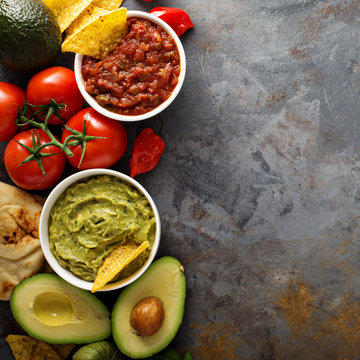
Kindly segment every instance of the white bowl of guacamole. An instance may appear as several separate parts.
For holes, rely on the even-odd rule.
[[[148,192],[136,180],[122,173],[108,169],[91,169],[78,172],[66,178],[55,187],[49,195],[44,205],[40,220],[40,241],[46,260],[54,271],[66,281],[82,289],[91,290],[96,276],[106,257],[118,246],[129,244],[140,245],[146,241],[149,243],[148,248],[132,261],[110,282],[99,291],[115,290],[125,286],[139,278],[153,260],[159,247],[161,227],[159,214],[155,204]]]

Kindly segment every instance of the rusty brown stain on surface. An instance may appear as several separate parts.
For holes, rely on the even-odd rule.
[[[342,261],[338,263],[337,266],[339,269],[352,275],[357,276],[357,272],[350,266],[349,265],[346,261]]]
[[[277,355],[281,359],[283,354],[295,359],[302,359],[304,354],[301,352],[306,349],[306,357],[314,359],[357,360],[360,353],[360,301],[349,294],[344,295],[342,298],[332,299],[328,298],[324,295],[315,297],[305,282],[294,279],[288,283],[287,287],[276,299],[276,307],[279,311],[279,315],[285,319],[291,334],[291,339],[277,342],[275,349]]]
[[[294,127],[299,129],[305,132],[309,132],[309,129],[313,131],[317,130],[316,129],[312,120],[307,118],[302,114],[296,111],[295,111],[290,110],[286,112],[284,117],[286,124],[290,124]]]
[[[322,28],[322,23],[317,13],[313,13],[315,14],[311,14],[304,20],[302,28],[301,28],[303,32],[303,40],[300,45],[302,45],[316,40],[321,32]]]
[[[335,316],[329,319],[324,325],[324,329],[328,329],[329,333],[325,332],[320,333],[318,337],[330,335],[327,339],[329,341],[334,341],[334,339],[338,339],[338,359],[356,359],[360,353],[360,302],[353,302],[348,294],[344,298],[344,303],[337,308],[335,312]]]
[[[317,67],[314,67],[306,71],[304,68],[305,81],[308,83],[313,83],[318,86],[320,87],[324,85],[326,78],[326,74],[320,71]]]
[[[201,332],[198,340],[199,346],[197,349],[201,355],[201,359],[206,360],[232,360],[239,359],[237,352],[236,354],[238,343],[239,345],[239,339],[236,338],[236,329],[234,329],[233,325],[224,323],[209,323],[204,325]]]
[[[292,333],[297,334],[306,332],[309,327],[311,314],[313,313],[315,300],[311,294],[305,282],[299,281],[301,282],[296,282],[290,285],[286,293],[280,295],[277,300],[277,304],[281,309],[284,317]]]
[[[278,91],[278,92],[267,95],[266,100],[266,104],[268,107],[272,107],[278,103],[285,100],[287,97],[287,95],[285,91],[283,90]]]
[[[199,323],[197,322],[198,323],[193,323],[188,326],[193,329],[194,329],[199,327]]]
[[[209,33],[200,41],[197,42],[201,49],[208,53],[212,53],[216,51],[220,48],[220,44],[214,39],[214,35],[210,33]]]
[[[351,22],[356,21],[358,16],[360,13],[360,0],[352,0],[349,2],[344,2],[335,6],[329,5],[325,5],[320,9],[320,13],[323,18],[328,19],[332,15],[336,21],[342,21]]]
[[[298,159],[307,158],[313,156],[313,147],[316,141],[316,137],[317,125],[310,119],[303,114],[296,111],[288,111],[284,114],[284,118],[277,121],[274,125],[275,128],[273,133],[267,133],[261,141],[261,146],[264,148],[272,148],[278,156],[282,158],[291,165]],[[306,139],[306,141],[299,142],[298,130],[300,131]]]
[[[289,54],[293,57],[298,60],[302,60],[307,58],[308,56],[308,51],[304,49],[299,49],[298,46],[296,46],[289,49]]]
[[[300,38],[299,42],[288,50],[289,55],[298,60],[306,60],[309,56],[314,48],[314,45],[310,45],[317,41],[326,26],[327,21],[332,18],[336,21],[342,21],[350,24],[357,21],[360,14],[360,0],[352,0],[350,1],[343,1],[336,5],[325,4],[319,7],[314,7],[313,11],[307,16],[303,18],[299,24],[299,30]],[[303,71],[305,76],[305,81],[308,83],[314,83],[319,86],[323,86],[327,74],[323,74],[314,64],[310,69],[304,67]]]
[[[201,202],[197,202],[190,207],[190,212],[193,219],[197,220],[205,218],[208,214],[208,213],[200,203]]]

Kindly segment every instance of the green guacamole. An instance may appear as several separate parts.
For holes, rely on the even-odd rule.
[[[117,279],[127,277],[141,267],[146,260],[153,245],[155,234],[155,217],[152,209],[146,197],[138,190],[128,183],[116,177],[105,175],[91,178],[77,183],[69,187],[58,199],[51,210],[49,222],[49,235],[50,249],[61,266],[69,270],[77,276],[88,281],[93,281],[105,257],[118,245],[129,241],[133,241],[140,245],[144,241],[149,240],[150,246],[144,255],[130,263],[119,275]]]

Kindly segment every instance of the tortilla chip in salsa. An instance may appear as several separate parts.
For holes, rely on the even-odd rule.
[[[116,10],[121,6],[122,0],[94,0],[87,8],[83,10],[81,14],[70,24],[66,31],[66,35],[69,36],[75,33],[80,30],[89,23],[96,19],[100,16],[104,15],[110,11]]]
[[[93,293],[97,291],[110,281],[123,269],[131,262],[135,259],[147,249],[149,245],[149,241],[145,241],[140,245],[136,244],[135,242],[131,242],[126,244],[122,244],[113,249],[109,255],[105,258],[104,262],[100,267],[92,288],[91,291]]]
[[[46,6],[53,12],[60,28],[61,32],[65,31],[68,27],[81,13],[81,12],[93,2],[93,0],[43,0]]]
[[[127,8],[121,8],[116,10],[108,12],[105,14],[98,17],[93,21],[87,24],[82,28],[68,37],[66,37],[62,45],[62,52],[72,52],[90,56],[97,59],[101,59],[108,53],[114,49],[121,40],[127,33]]]

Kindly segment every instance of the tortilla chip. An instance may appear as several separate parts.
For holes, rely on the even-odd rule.
[[[92,4],[98,7],[111,11],[116,9],[119,8],[122,2],[122,0],[93,0]]]
[[[62,52],[72,52],[91,56],[98,59],[102,58],[116,47],[121,40],[127,33],[127,8],[121,8],[116,10],[108,12],[104,15],[99,16],[93,21],[89,23],[79,30],[71,35],[66,37],[62,45]]]
[[[73,349],[74,349],[75,345],[76,344],[52,344],[53,349],[54,349],[61,359],[62,360],[66,360]]]
[[[81,13],[93,0],[42,0],[45,4],[54,14],[61,31],[62,32],[66,30],[67,28]]]
[[[110,281],[127,265],[136,258],[144,251],[146,250],[149,245],[149,241],[145,241],[140,245],[133,243],[129,243],[120,245],[113,249],[109,255],[105,259],[103,263],[100,267],[92,288],[91,291],[93,293],[97,291]]]
[[[39,341],[29,336],[23,335],[8,335],[6,340],[11,350],[13,355],[16,360],[33,360],[33,355]]]
[[[36,339],[30,336],[26,335],[8,335],[6,340],[9,345],[12,352],[16,360],[66,360],[69,355],[74,348],[76,344],[50,344]]]
[[[100,16],[102,16],[109,12],[108,10],[98,7],[92,4],[91,4],[73,21],[67,29],[66,32],[66,36],[69,37],[86,26],[88,24],[95,20]]]
[[[69,26],[66,31],[67,36],[71,35],[78,31],[85,26],[96,19],[100,16],[104,15],[110,11],[117,10],[120,6],[123,0],[94,0]]]
[[[33,355],[33,360],[61,360],[60,356],[59,356],[51,345],[45,342],[41,341],[39,341],[35,349],[35,351]]]

